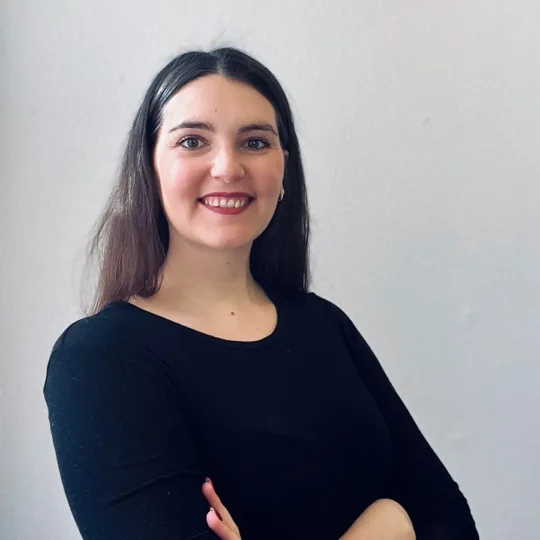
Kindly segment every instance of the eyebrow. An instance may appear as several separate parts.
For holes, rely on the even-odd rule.
[[[200,129],[215,132],[215,128],[210,124],[205,122],[191,121],[185,121],[175,126],[169,130],[169,134],[181,129]],[[273,133],[275,136],[279,137],[279,135],[271,124],[265,123],[253,123],[239,127],[238,134],[254,131],[265,131]]]

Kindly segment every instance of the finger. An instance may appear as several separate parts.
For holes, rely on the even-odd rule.
[[[213,483],[210,481],[206,481],[203,485],[202,490],[208,502],[210,507],[214,508],[221,516],[226,525],[233,531],[239,531],[232,517],[225,506],[224,506],[216,492]]]
[[[213,483],[207,478],[202,487],[203,494],[204,494],[210,506],[218,510],[223,517],[222,509],[223,511],[224,506],[216,492]]]
[[[203,484],[202,489],[203,493],[207,500],[209,504],[212,508],[216,509],[223,519],[225,524],[234,532],[239,534],[239,530],[237,526],[229,512],[225,506],[224,506],[216,492],[213,483],[209,479]]]
[[[225,522],[220,520],[215,509],[211,507],[206,516],[207,523],[211,530],[222,540],[238,540],[239,536],[226,525]]]

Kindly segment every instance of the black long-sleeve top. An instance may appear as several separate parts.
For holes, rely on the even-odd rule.
[[[272,334],[256,342],[232,341],[210,336],[125,302],[112,302],[98,314],[81,319],[68,326],[55,343],[49,361],[44,390],[60,473],[71,510],[84,540],[187,540],[217,538],[205,522],[209,506],[200,489],[206,476],[211,478],[221,499],[239,527],[243,540],[337,540],[373,501],[388,497],[400,503],[410,515],[419,540],[471,540],[479,538],[466,499],[415,423],[369,346],[346,314],[339,307],[311,292],[292,300],[273,295],[279,321]]]

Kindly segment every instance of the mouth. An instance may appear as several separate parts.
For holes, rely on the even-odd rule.
[[[198,199],[198,202],[209,208],[222,209],[238,209],[243,208],[251,204],[256,198],[249,196],[214,196],[210,195]]]
[[[218,194],[211,194],[198,199],[199,204],[206,209],[213,213],[231,217],[241,214],[250,208],[255,198],[243,193],[229,194],[221,193],[223,194],[216,193]]]

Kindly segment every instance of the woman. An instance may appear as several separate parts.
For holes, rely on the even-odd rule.
[[[403,539],[407,538],[459,540],[479,538],[466,499],[422,435],[374,355],[349,318],[336,305],[308,291],[308,212],[302,161],[289,104],[279,83],[266,67],[239,50],[225,47],[211,52],[189,52],[174,59],[153,79],[131,128],[119,178],[97,229],[90,251],[102,257],[98,288],[93,313],[69,326],[53,346],[44,390],[61,477],[74,516],[84,539],[176,540],[201,538],[246,539]]]

